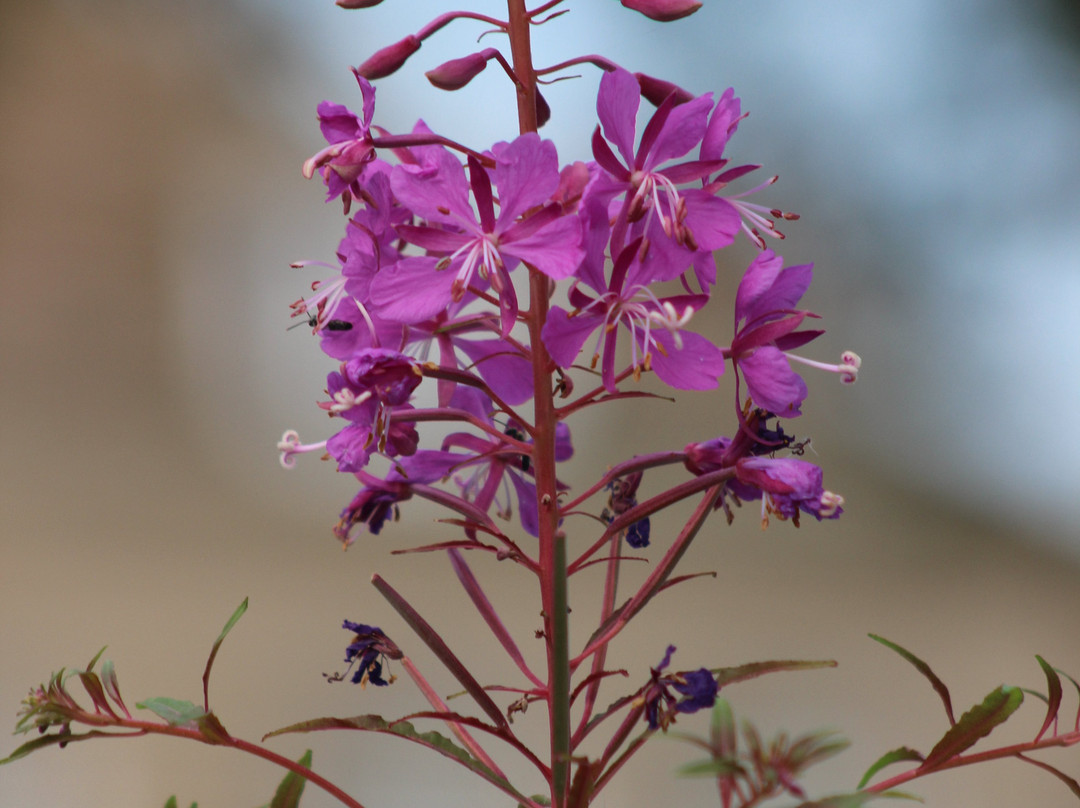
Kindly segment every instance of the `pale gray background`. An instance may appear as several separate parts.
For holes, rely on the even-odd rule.
[[[388,551],[443,534],[433,512],[408,504],[404,524],[341,555],[327,529],[353,487],[313,460],[285,475],[271,448],[285,426],[316,437],[327,424],[312,404],[330,366],[300,330],[285,334],[285,307],[311,279],[286,268],[292,258],[332,259],[342,220],[298,167],[320,144],[313,108],[323,97],[360,107],[348,64],[411,30],[443,3],[390,0],[374,11],[348,14],[327,3],[76,2],[0,3],[0,252],[6,305],[0,319],[0,712],[10,719],[28,688],[62,665],[82,665],[106,642],[129,703],[154,694],[197,699],[204,657],[223,620],[245,594],[253,604],[219,658],[211,699],[231,732],[248,737],[312,714],[402,713],[422,706],[406,682],[384,691],[325,686],[319,674],[336,669],[346,637],[341,617],[377,623],[398,639],[445,693],[456,688],[368,586],[377,568],[434,621],[486,682],[511,675],[440,558],[389,558]],[[817,793],[847,787],[876,755],[903,742],[926,750],[945,727],[933,692],[907,665],[864,637],[867,630],[893,637],[936,665],[961,709],[1003,681],[1041,687],[1034,652],[1077,674],[1079,431],[1070,418],[1080,407],[1078,339],[1076,18],[1066,3],[715,4],[687,22],[658,29],[611,2],[594,2],[536,34],[538,62],[592,50],[702,92],[734,85],[750,113],[730,151],[782,177],[763,200],[804,214],[782,247],[790,262],[816,260],[819,278],[807,301],[831,329],[813,355],[832,359],[847,347],[864,355],[864,377],[850,390],[807,373],[812,392],[800,429],[812,435],[830,487],[849,498],[842,522],[759,532],[752,512],[701,537],[686,566],[720,573],[659,600],[613,655],[639,679],[672,641],[684,666],[790,656],[839,658],[839,670],[778,677],[728,691],[738,713],[795,732],[835,726],[856,745],[810,780]],[[212,808],[267,802],[279,773],[254,758],[165,739],[75,745],[0,769],[0,806],[161,806],[169,794]],[[313,744],[316,764],[370,806],[505,806],[501,796],[409,745],[354,735],[278,741],[292,755]],[[513,135],[506,84],[493,70],[465,92],[446,96],[426,86],[420,71],[466,51],[483,28],[458,23],[424,46],[403,73],[379,84],[379,122],[400,132],[421,113],[435,129],[478,145]],[[578,428],[578,479],[608,461],[611,449],[664,449],[729,428],[730,388],[620,420],[594,417]],[[1015,761],[933,778],[915,788],[937,806],[1072,805],[1064,786]],[[717,804],[707,781],[671,781],[684,750],[662,740],[600,800],[600,805]],[[562,158],[585,157],[597,75],[548,89]],[[478,560],[475,568],[526,644],[537,617],[517,574]],[[1034,704],[1010,737],[1033,735],[1042,712]],[[587,619],[589,581],[583,578],[573,603]],[[544,711],[535,709],[518,726],[541,728]],[[1076,753],[1048,757],[1080,772]],[[312,789],[305,805],[332,804]]]

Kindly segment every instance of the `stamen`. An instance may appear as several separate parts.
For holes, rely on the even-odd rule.
[[[313,451],[324,450],[326,446],[326,440],[313,444],[301,444],[298,433],[294,430],[286,430],[277,445],[277,449],[281,452],[279,460],[284,469],[291,469],[295,467],[295,454],[304,453]]]

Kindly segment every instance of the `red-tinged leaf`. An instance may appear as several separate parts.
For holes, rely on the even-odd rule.
[[[1036,742],[1040,740],[1047,730],[1056,719],[1063,695],[1063,691],[1060,678],[1054,669],[1040,656],[1036,654],[1036,659],[1046,676],[1048,684],[1047,713],[1042,726],[1035,738]]]
[[[915,750],[905,747],[900,747],[884,754],[868,768],[856,788],[861,791],[880,770],[894,763],[904,761],[916,761],[922,763],[924,759],[923,755]]]
[[[409,721],[388,722],[379,715],[362,715],[347,718],[327,717],[308,720],[273,731],[263,736],[263,740],[280,735],[286,734],[338,729],[355,730],[391,734],[412,741],[435,751],[465,766],[489,782],[526,804],[529,800],[515,790],[504,778],[499,776],[479,760],[444,736],[434,731],[418,732]]]
[[[493,546],[470,540],[455,540],[403,549],[393,550],[390,554],[399,555],[439,551],[448,550],[457,548],[466,549],[483,549],[492,552],[498,552],[498,549]]]
[[[1076,797],[1080,798],[1080,783],[1062,772],[1055,767],[1038,760],[1027,757],[1021,754],[1017,754],[1016,757],[1051,773],[1067,785]]]
[[[1078,697],[1080,699],[1080,683],[1066,672],[1059,669],[1055,669],[1055,672],[1067,678],[1073,685],[1077,691]],[[1080,705],[1078,709],[1074,727],[1074,731],[1080,731]]]
[[[712,673],[716,676],[720,687],[755,678],[772,672],[807,670],[837,667],[837,662],[833,660],[773,660],[746,664],[739,666],[725,668],[713,669]]]
[[[496,704],[435,631],[404,598],[377,574],[372,577],[372,582],[378,590],[390,603],[412,629],[424,642],[465,689],[484,712],[502,729],[509,729],[508,721]]]
[[[98,675],[89,671],[81,671],[77,674],[84,688],[89,695],[95,707],[101,712],[103,711],[113,718],[119,718],[110,706],[106,697],[105,692]]]
[[[943,702],[950,725],[956,725],[949,692],[946,686],[927,664],[910,652],[898,645],[878,635],[868,634],[871,638],[896,652],[913,665],[923,675],[927,678]]]
[[[307,781],[304,777],[290,770],[279,785],[268,808],[298,808],[300,799]],[[298,762],[302,766],[310,768],[312,761],[312,750],[308,749]]]
[[[248,607],[248,598],[245,598],[225,624],[223,629],[213,644],[211,651],[207,660],[203,675],[204,710],[209,712],[208,688],[210,672],[219,649],[227,635],[246,611]]]
[[[123,711],[128,718],[132,717],[124,702],[119,691],[118,680],[111,660],[107,660],[102,664],[101,678],[104,689],[109,696]]]
[[[544,686],[542,682],[532,673],[521,652],[462,556],[456,549],[450,549],[448,555],[457,577],[479,613],[506,652],[524,674],[538,686]]]
[[[212,711],[196,719],[196,724],[205,742],[214,745],[227,743],[232,740],[231,737],[215,714]]]
[[[960,720],[951,728],[946,733],[930,752],[920,769],[929,771],[961,754],[1010,717],[1023,702],[1023,693],[1020,688],[1002,685],[987,695],[982,703],[973,707],[961,716]]]
[[[709,577],[716,578],[718,574],[714,571],[702,572],[682,575],[670,578],[657,591],[663,591],[680,583],[701,577]]]

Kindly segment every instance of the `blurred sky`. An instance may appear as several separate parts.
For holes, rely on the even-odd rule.
[[[724,4],[710,0],[696,16],[658,27],[610,2],[577,3],[569,15],[536,31],[538,61],[552,63],[588,50],[609,56],[630,69],[666,77],[697,93],[734,87],[751,114],[728,149],[736,161],[760,162],[782,180],[760,200],[804,215],[780,249],[790,262],[812,260],[818,267],[814,305],[831,329],[829,348],[857,350],[865,361],[858,392],[822,390],[830,381],[811,379],[812,398],[837,409],[826,431],[843,421],[837,439],[878,464],[900,485],[1039,533],[1080,555],[1080,430],[1068,427],[1067,415],[1080,411],[1080,305],[1080,164],[1074,143],[1080,127],[1080,64],[1077,17],[1068,4],[1009,2],[1005,0]],[[290,94],[275,85],[276,116],[311,135],[311,119],[296,114],[314,99],[301,97],[313,80],[336,102],[359,105],[359,95],[344,65],[358,63],[374,48],[412,32],[417,23],[454,4],[410,0],[408,15],[396,1],[349,16],[327,3],[239,0],[289,34],[282,44],[302,49],[285,61],[320,75]],[[396,131],[405,131],[420,113],[434,129],[479,146],[514,135],[505,79],[494,67],[459,93],[442,93],[417,80],[417,73],[466,52],[468,37],[483,34],[482,24],[459,21],[431,38],[399,74],[380,82],[377,121]],[[562,160],[587,159],[597,72],[586,65],[577,79],[545,89],[555,115],[543,133],[557,142]],[[498,1],[476,7],[498,14]],[[492,35],[476,48],[498,44]]]

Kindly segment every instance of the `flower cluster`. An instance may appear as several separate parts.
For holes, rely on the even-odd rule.
[[[730,360],[740,396],[744,385],[751,406],[785,419],[799,416],[808,387],[791,362],[813,365],[853,382],[860,360],[848,352],[836,366],[813,362],[792,352],[823,333],[802,326],[818,316],[797,306],[813,275],[810,265],[785,268],[763,239],[782,237],[774,223],[795,216],[744,201],[749,192],[730,194],[727,185],[759,168],[754,165],[730,166],[724,150],[744,116],[734,91],[694,96],[670,85],[640,135],[635,128],[640,99],[657,97],[658,82],[611,65],[600,81],[591,162],[560,166],[555,145],[532,131],[479,152],[432,133],[421,121],[406,135],[379,134],[370,66],[355,71],[362,101],[361,115],[326,101],[317,114],[327,145],[304,163],[305,176],[322,176],[329,200],[340,199],[348,217],[332,275],[314,282],[312,295],[292,303],[293,315],[307,318],[325,353],[342,363],[328,378],[324,410],[345,424],[324,441],[305,446],[291,430],[279,444],[285,466],[300,452],[319,451],[364,485],[334,530],[347,547],[361,524],[376,534],[400,502],[416,494],[437,499],[466,517],[471,537],[479,525],[506,536],[487,517],[517,518],[526,534],[537,536],[538,512],[533,462],[535,425],[517,409],[534,397],[536,363],[558,371],[564,397],[571,395],[570,370],[597,373],[600,385],[560,409],[555,460],[572,456],[569,428],[561,418],[585,406],[619,397],[645,373],[678,390],[712,390]],[[761,498],[765,513],[795,520],[802,511],[820,519],[839,515],[841,499],[822,489],[820,469],[806,461],[774,456],[787,447],[755,439],[734,452],[713,440],[689,447],[684,461],[694,474],[727,466],[731,471],[721,502]],[[727,346],[689,327],[718,282],[713,253],[732,244],[741,230],[760,250],[737,287],[734,336]],[[567,303],[522,308],[521,292],[532,274],[545,277],[548,296],[564,283]],[[455,420],[469,428],[444,438],[439,448],[422,449],[418,423]],[[622,531],[632,548],[650,544],[646,513]],[[427,380],[435,407],[419,407],[415,398],[423,380]],[[389,459],[389,473],[381,478],[368,469],[373,456]],[[743,401],[736,401],[739,430],[752,436]],[[636,506],[639,472],[621,503]],[[437,72],[445,85],[459,66],[447,64]],[[530,332],[530,316],[546,313]]]

